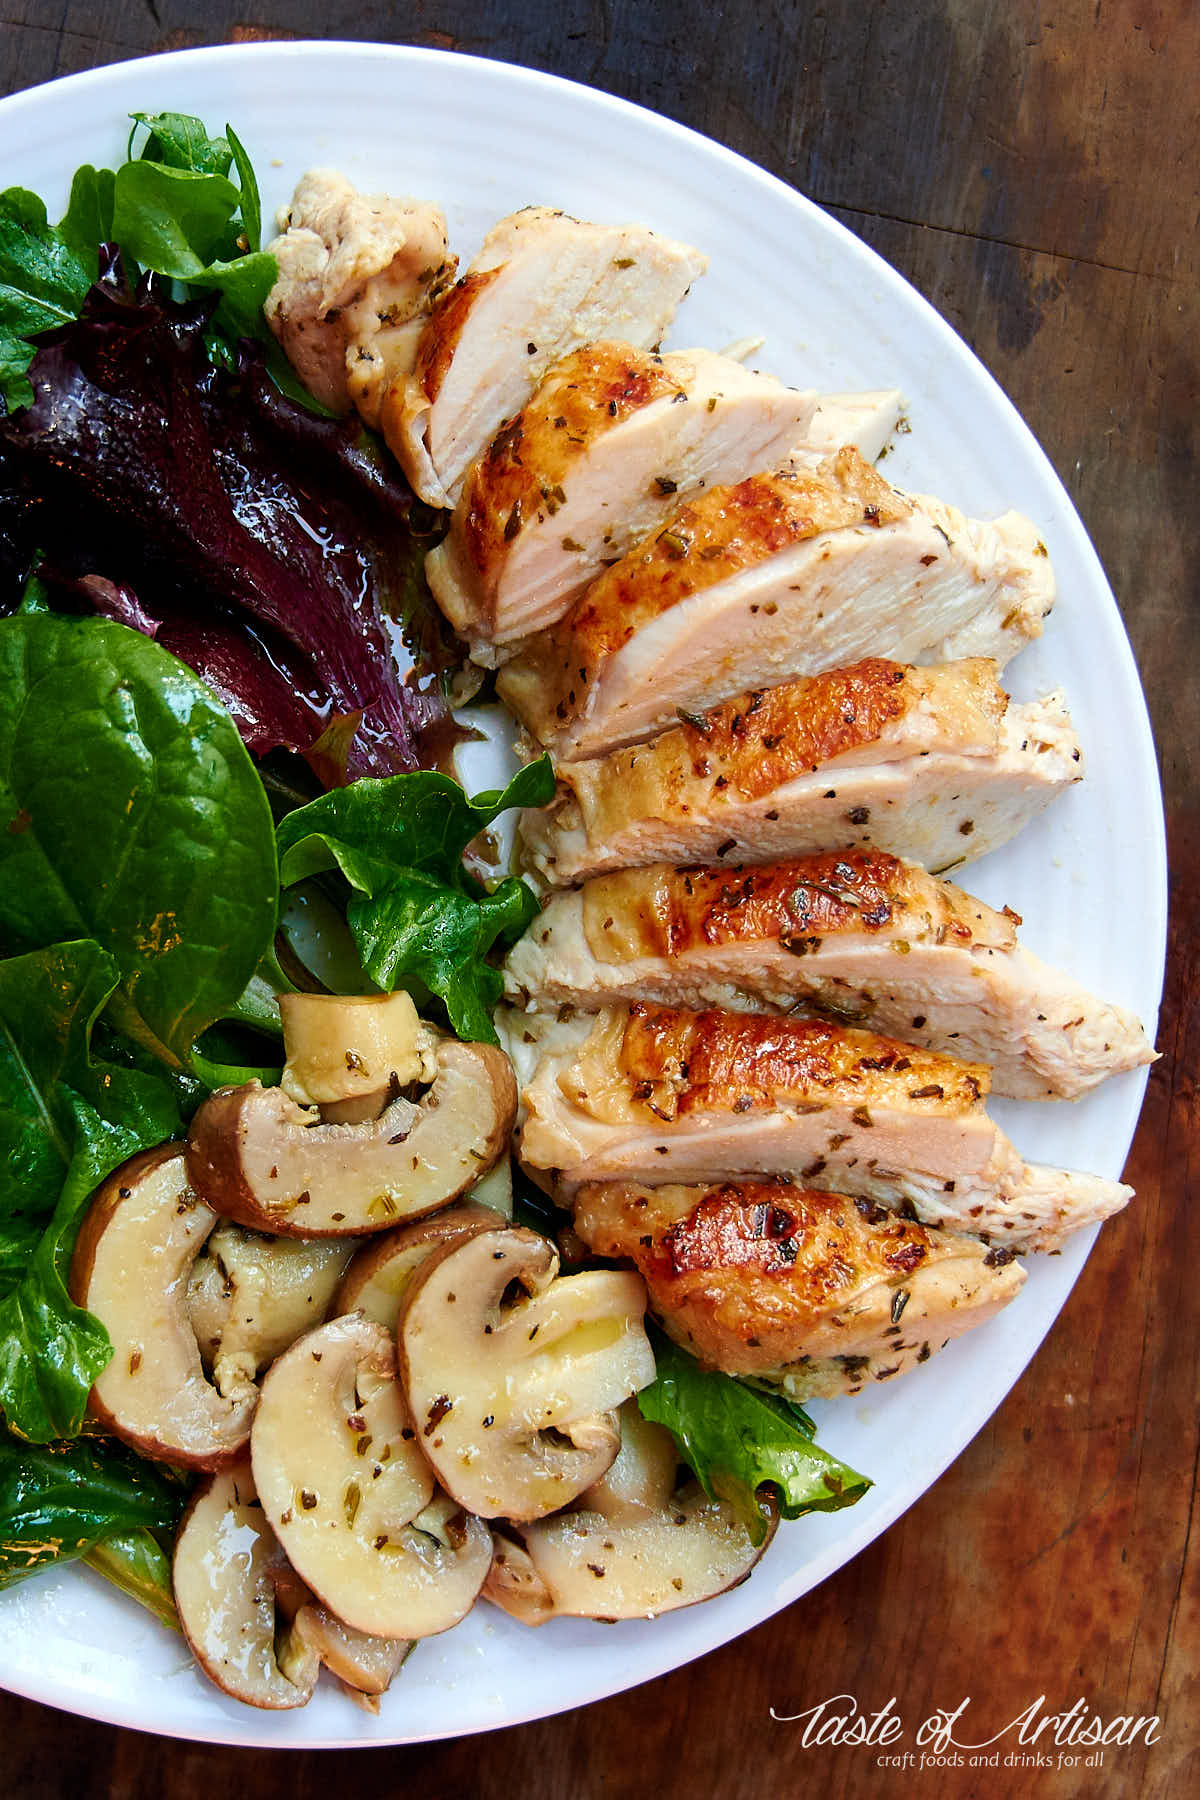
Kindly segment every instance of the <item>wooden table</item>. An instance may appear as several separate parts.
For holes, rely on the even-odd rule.
[[[591,83],[674,116],[761,162],[827,207],[904,272],[964,334],[1025,414],[1070,488],[1118,593],[1147,687],[1159,743],[1173,866],[1174,922],[1156,1065],[1129,1170],[1139,1201],[1106,1229],[1055,1331],[1005,1405],[933,1491],[854,1563],[788,1612],[694,1667],[569,1717],[442,1746],[360,1753],[350,1768],[369,1793],[529,1800],[890,1794],[1193,1795],[1200,1791],[1200,1521],[1196,1512],[1200,1321],[1196,1231],[1186,1212],[1190,1155],[1200,1153],[1197,1100],[1200,847],[1200,629],[1195,477],[1200,339],[1197,142],[1200,138],[1200,11],[1190,0],[777,0],[719,8],[703,0],[495,5],[425,0],[405,9],[350,0],[213,0],[203,7],[166,0],[11,0],[0,33],[0,84],[7,91],[134,54],[264,36],[340,36],[437,45],[527,63]],[[249,1794],[307,1800],[350,1773],[317,1754],[234,1752],[169,1743],[80,1721],[3,1696],[0,1790],[17,1797]],[[1159,1714],[1162,1734],[1150,1749],[1108,1749],[1102,1769],[882,1770],[866,1746],[805,1746],[801,1724],[772,1722],[845,1691],[871,1711],[891,1698],[909,1726],[970,1693],[973,1718],[1004,1724],[1041,1693],[1054,1711],[1082,1697],[1104,1717]]]

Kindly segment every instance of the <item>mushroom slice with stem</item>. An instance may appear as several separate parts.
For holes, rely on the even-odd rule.
[[[375,1239],[358,1250],[343,1277],[334,1300],[336,1313],[359,1311],[394,1333],[406,1288],[415,1270],[431,1253],[447,1244],[456,1245],[479,1233],[504,1229],[506,1219],[491,1207],[465,1201]]]
[[[195,1469],[212,1470],[228,1464],[245,1444],[258,1395],[251,1378],[245,1377],[223,1392],[207,1381],[188,1307],[188,1284],[194,1261],[217,1222],[217,1214],[204,1205],[188,1183],[182,1145],[169,1144],[130,1159],[100,1186],[84,1218],[72,1258],[70,1285],[72,1299],[100,1319],[113,1344],[113,1357],[92,1388],[89,1404],[94,1417],[144,1455]]]
[[[373,1636],[347,1626],[326,1608],[310,1600],[298,1610],[278,1648],[279,1666],[289,1677],[293,1668],[304,1671],[314,1659],[328,1668],[340,1680],[352,1698],[371,1712],[378,1712],[378,1696],[387,1690],[413,1646],[410,1641]]]
[[[194,1115],[188,1142],[188,1174],[198,1192],[217,1211],[254,1229],[298,1237],[361,1235],[390,1228],[402,1220],[436,1210],[466,1190],[497,1162],[507,1143],[515,1112],[516,1092],[510,1063],[501,1051],[490,1046],[446,1040],[437,1043],[434,1082],[418,1103],[398,1094],[376,1119],[354,1124],[323,1123],[319,1114],[300,1106],[280,1088],[263,1088],[257,1081],[214,1093]]]
[[[266,1376],[251,1449],[254,1476],[265,1512],[297,1574],[341,1621],[361,1631],[389,1638],[419,1638],[446,1630],[467,1613],[485,1577],[490,1555],[487,1528],[435,1494],[433,1476],[418,1448],[395,1371],[395,1351],[387,1329],[357,1313],[331,1321],[302,1338],[280,1357]]]
[[[378,1117],[394,1094],[414,1083],[433,1082],[437,1072],[437,1035],[421,1021],[409,993],[399,990],[394,993],[347,997],[312,993],[294,993],[278,996],[286,1059],[281,1085],[286,1094],[303,1106],[319,1106],[325,1123],[357,1124]]]
[[[773,1503],[759,1501],[768,1530],[756,1545],[746,1525],[727,1502],[708,1499],[694,1479],[677,1486],[674,1444],[665,1430],[642,1419],[634,1401],[621,1410],[622,1450],[611,1472],[582,1496],[574,1509],[512,1530],[516,1542],[498,1536],[485,1596],[525,1624],[537,1625],[554,1616],[570,1615],[610,1620],[652,1616],[707,1600],[745,1580],[772,1538],[779,1517]]]
[[[355,1247],[354,1240],[309,1240],[266,1236],[222,1219],[192,1266],[187,1293],[188,1316],[199,1342],[202,1359],[220,1393],[229,1396],[264,1369],[302,1333],[323,1320]]]
[[[259,1505],[248,1461],[244,1459],[233,1468],[208,1478],[194,1493],[177,1533],[172,1569],[174,1593],[182,1631],[201,1669],[221,1690],[250,1705],[270,1709],[289,1709],[306,1704],[316,1684],[319,1657],[291,1658],[286,1674],[276,1657],[276,1566],[281,1560],[278,1545]]]
[[[594,1270],[559,1278],[559,1255],[549,1241],[522,1227],[482,1233],[432,1253],[412,1276],[398,1329],[403,1384],[424,1452],[447,1491],[480,1516],[530,1520],[559,1509],[596,1481],[617,1455],[620,1440],[612,1408],[654,1380],[654,1358],[643,1327],[645,1291],[639,1276],[614,1270]]]

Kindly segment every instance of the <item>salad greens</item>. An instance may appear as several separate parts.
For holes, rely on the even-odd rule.
[[[0,620],[0,933],[22,951],[73,938],[92,938],[114,956],[121,973],[119,1017],[123,1029],[170,1065],[184,1066],[193,1040],[237,1001],[274,935],[277,881],[270,810],[259,777],[228,715],[193,673],[146,637],[107,621],[87,622],[46,613]]]
[[[154,1611],[166,1614],[168,1593],[161,1592],[166,1560],[146,1543],[146,1533],[174,1531],[186,1500],[186,1489],[168,1474],[118,1444],[85,1439],[35,1450],[0,1437],[0,1590],[55,1562],[87,1557],[107,1572],[110,1567],[121,1572],[121,1585],[143,1597],[154,1595]]]
[[[101,1323],[69,1300],[64,1279],[80,1217],[95,1186],[130,1156],[169,1139],[181,1129],[176,1093],[165,1077],[103,1060],[91,1053],[92,1027],[120,979],[116,960],[92,941],[60,944],[0,962],[0,1401],[10,1426],[34,1442],[75,1435],[81,1427],[88,1391],[112,1353]]]
[[[98,271],[101,245],[119,245],[131,278],[141,268],[219,296],[212,322],[211,344],[216,358],[232,366],[239,337],[257,338],[270,348],[274,367],[285,368],[263,319],[262,305],[277,275],[274,258],[260,250],[261,208],[256,178],[246,153],[228,126],[224,137],[210,138],[199,119],[166,113],[136,116],[129,148],[141,127],[147,133],[140,157],[131,156],[116,172],[83,165],[73,178],[67,212],[56,227],[49,224],[44,203],[26,190],[12,187],[0,196],[0,391],[11,408],[31,404],[34,392],[28,374],[37,335],[76,320]],[[295,397],[311,401],[291,378],[288,384]]]
[[[813,1510],[832,1511],[856,1503],[872,1483],[816,1444],[814,1423],[801,1408],[779,1396],[754,1388],[721,1372],[705,1370],[681,1348],[656,1331],[653,1339],[657,1372],[655,1382],[636,1397],[643,1416],[670,1429],[682,1456],[709,1496],[731,1502],[745,1522],[755,1543],[761,1542],[767,1528],[756,1497],[768,1483],[777,1497],[781,1516],[791,1520]]]
[[[508,809],[547,804],[555,785],[549,757],[522,768],[503,790],[490,790],[470,800],[458,783],[436,772],[422,771],[333,791],[288,814],[277,827],[283,885],[336,867],[353,891],[345,912],[367,975],[386,992],[403,982],[442,1000],[454,1030],[464,1039],[497,1043],[491,1015],[503,989],[499,972],[486,958],[494,946],[514,943],[537,913],[537,898],[522,880],[509,876],[490,893],[466,871],[461,858],[468,844]]]

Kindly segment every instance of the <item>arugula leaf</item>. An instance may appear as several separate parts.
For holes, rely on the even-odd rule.
[[[132,1544],[123,1534],[173,1530],[186,1500],[186,1490],[112,1439],[86,1439],[37,1448],[0,1437],[0,1590],[13,1585],[51,1563],[84,1557],[96,1546],[121,1533],[125,1547],[109,1554],[129,1560]],[[140,1553],[144,1564],[150,1561],[143,1548]]]
[[[277,889],[271,815],[264,791],[230,717],[193,673],[153,642],[121,625],[34,612],[0,621],[0,938],[19,951],[76,938],[94,938],[116,958],[122,985],[109,1014],[113,1022],[175,1069],[186,1067],[192,1040],[236,1003],[274,935]]]
[[[172,1083],[143,1070],[101,1060],[89,1050],[93,1025],[120,978],[116,961],[92,941],[61,944],[0,963],[0,1403],[12,1427],[33,1441],[72,1436],[79,1430],[89,1389],[112,1355],[107,1334],[97,1320],[69,1300],[64,1279],[80,1216],[95,1187],[128,1157],[174,1136],[182,1129]]]
[[[814,1440],[815,1427],[802,1409],[780,1397],[751,1388],[731,1376],[704,1369],[677,1345],[657,1331],[653,1338],[657,1372],[656,1381],[636,1396],[643,1417],[669,1428],[682,1455],[709,1496],[730,1501],[744,1521],[754,1542],[761,1542],[766,1529],[756,1502],[758,1489],[769,1482],[776,1491],[782,1516],[791,1520],[813,1510],[832,1511],[858,1502],[872,1483],[820,1447]]]
[[[485,958],[494,945],[514,942],[538,911],[537,898],[523,881],[510,876],[490,892],[464,870],[461,857],[469,842],[510,808],[543,805],[554,795],[554,777],[548,756],[520,770],[505,788],[468,797],[457,781],[428,770],[377,780],[366,779],[324,795],[288,814],[276,828],[284,886],[336,867],[355,891],[345,913],[368,976],[387,992],[400,983],[418,985],[442,1000],[455,1031],[467,1040],[497,1042],[490,1016],[503,988],[499,973]]]

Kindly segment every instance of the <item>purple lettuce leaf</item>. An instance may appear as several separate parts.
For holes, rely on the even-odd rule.
[[[444,733],[447,713],[438,684],[399,678],[387,618],[401,608],[410,589],[413,548],[408,487],[358,428],[312,415],[274,390],[255,347],[244,343],[237,371],[214,370],[203,348],[209,306],[173,303],[151,281],[131,296],[110,262],[78,321],[42,339],[31,370],[34,403],[0,421],[0,561],[12,568],[38,544],[45,549],[42,577],[105,615],[145,631],[201,674],[227,704],[249,746],[260,754],[280,746],[309,756],[325,782],[411,770],[429,761],[428,744]]]

